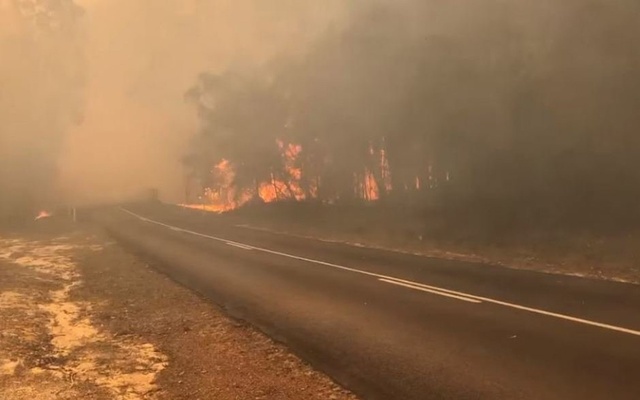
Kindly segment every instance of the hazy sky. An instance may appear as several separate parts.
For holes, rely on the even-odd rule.
[[[107,200],[148,187],[159,187],[165,199],[178,201],[182,195],[183,175],[179,160],[196,128],[194,111],[184,103],[183,94],[195,81],[198,74],[205,71],[221,71],[228,68],[257,68],[273,57],[285,53],[304,52],[306,45],[330,26],[340,24],[344,11],[339,0],[308,2],[293,0],[264,1],[260,0],[78,0],[85,11],[84,17],[86,77],[84,121],[67,135],[60,163],[60,187],[76,201]]]
[[[69,15],[44,15],[63,28],[43,30],[32,16],[31,4],[69,5],[72,1],[0,0],[0,212],[7,192],[15,205],[24,199],[49,192],[48,181],[61,199],[76,202],[115,200],[157,186],[164,200],[181,201],[185,174],[179,162],[199,128],[195,109],[184,101],[184,93],[194,85],[202,72],[263,72],[273,59],[295,67],[298,56],[309,54],[305,78],[310,80],[308,93],[327,93],[326,102],[346,116],[382,126],[367,112],[373,109],[404,127],[403,109],[396,107],[419,84],[425,89],[419,93],[420,105],[429,116],[420,120],[420,129],[439,131],[453,128],[475,134],[483,144],[493,140],[499,145],[511,130],[513,85],[524,76],[533,83],[527,88],[564,132],[608,129],[617,123],[623,131],[634,117],[637,79],[637,0],[571,0],[567,2],[495,0],[74,0],[84,10],[77,26]],[[527,123],[537,134],[555,131]],[[485,129],[477,129],[477,117],[486,123]],[[333,34],[347,27],[345,35]]]

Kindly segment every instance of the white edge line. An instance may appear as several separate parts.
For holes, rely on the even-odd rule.
[[[381,278],[379,278],[379,282],[380,281],[388,283],[421,291],[430,293],[455,299],[472,303],[481,303],[481,301],[474,299],[455,295],[446,293],[442,291],[433,290],[415,285],[399,282],[398,281]]]
[[[239,248],[246,250],[253,250],[253,247],[236,243],[232,242],[227,242],[226,244],[230,246],[236,247]]]
[[[396,282],[414,285],[419,287],[433,289],[447,293],[465,296],[474,299],[520,310],[538,314],[548,316],[602,328],[639,336],[640,336],[640,331],[625,328],[617,326],[593,321],[553,312],[542,310],[489,298],[451,290],[432,286],[420,283],[405,280],[397,278],[391,278]]]
[[[398,282],[406,283],[447,293],[454,294],[490,303],[533,313],[547,316],[610,330],[628,334],[640,337],[640,331],[630,329],[613,325],[588,320],[567,315],[519,305],[494,299],[427,285],[416,282],[408,281],[393,277],[356,269],[335,264],[280,252],[253,246],[250,246],[254,250],[298,260],[330,267],[374,277],[391,280]],[[162,226],[170,229],[174,228],[182,232],[222,242],[235,244],[244,246],[248,246],[244,244],[176,227],[146,218],[121,207],[121,210],[143,221]]]

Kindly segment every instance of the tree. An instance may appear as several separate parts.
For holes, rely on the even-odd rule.
[[[259,196],[261,183],[270,182],[273,174],[282,175],[283,165],[278,140],[285,128],[286,116],[282,100],[274,92],[269,82],[234,74],[220,75],[202,74],[196,85],[187,94],[187,99],[196,106],[203,122],[201,134],[210,150],[208,159],[215,164],[225,160],[229,162],[235,177],[234,183],[239,189],[252,191],[254,197]]]

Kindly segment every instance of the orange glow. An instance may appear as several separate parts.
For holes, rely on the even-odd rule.
[[[278,140],[276,142],[282,155],[284,163],[284,168],[287,176],[282,179],[278,178],[272,173],[270,182],[263,182],[260,186],[259,191],[259,195],[262,200],[267,203],[284,200],[303,200],[305,196],[304,192],[300,186],[300,182],[302,175],[301,169],[295,166],[296,160],[303,148],[299,145],[290,143],[285,145],[284,141]]]
[[[278,192],[275,187],[271,184],[267,183],[262,183],[260,187],[259,194],[260,198],[267,203],[272,202],[279,200]],[[275,183],[276,185],[279,183]]]
[[[40,211],[34,220],[37,221],[43,219],[48,218],[52,216],[52,213],[51,213],[47,211],[43,210],[44,211]]]
[[[318,186],[318,178],[307,187],[308,193],[303,190],[301,184],[304,172],[297,165],[298,158],[303,148],[296,144],[286,144],[279,139],[276,143],[281,152],[284,170],[281,174],[272,173],[270,179],[260,183],[258,190],[258,196],[265,203],[290,200],[302,201],[308,197],[313,198],[317,196]],[[250,201],[255,194],[249,189],[242,193],[238,193],[238,189],[233,185],[235,173],[230,162],[223,160],[211,169],[215,189],[205,187],[204,192],[194,203],[180,205],[184,207],[212,212],[223,212],[235,209]],[[367,201],[375,201],[380,199],[380,189],[372,171],[366,169],[363,175],[355,176],[357,195]],[[372,156],[379,158],[382,176],[382,181],[387,191],[391,190],[391,182],[388,163],[383,149],[377,154],[371,147]]]
[[[228,210],[217,205],[205,204],[179,204],[179,206],[186,208],[198,210],[201,210],[209,212],[220,213]]]
[[[365,200],[372,201],[378,200],[380,196],[379,189],[377,184],[373,175],[370,171],[365,172],[364,188]]]

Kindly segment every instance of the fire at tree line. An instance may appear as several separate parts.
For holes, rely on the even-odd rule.
[[[636,0],[547,2],[549,7],[498,2],[478,2],[471,17],[437,27],[426,2],[408,1],[406,8],[378,1],[355,9],[346,28],[329,29],[300,55],[282,55],[259,67],[230,69],[223,73],[202,73],[184,97],[200,118],[200,131],[181,163],[204,191],[186,193],[190,202],[209,202],[225,210],[247,203],[280,201],[292,206],[303,204],[380,210],[392,216],[395,210],[412,210],[422,222],[438,218],[453,224],[476,224],[484,229],[517,229],[524,226],[563,227],[624,230],[638,225],[640,210],[640,56],[640,4]],[[45,135],[3,135],[2,139],[25,137],[28,157],[19,159],[9,152],[11,141],[1,149],[0,191],[4,205],[16,203],[16,176],[26,176],[23,187],[44,190],[54,163],[48,149],[60,147],[61,133],[77,116],[82,81],[73,60],[75,45],[71,38],[78,13],[65,1],[56,3],[63,18],[47,27],[49,37],[60,36],[69,46],[69,57],[54,60],[58,70],[68,70],[68,81],[58,79],[41,86],[28,80],[29,94],[47,88],[47,104],[61,104],[56,115],[43,114],[32,129]],[[41,105],[32,101],[22,120],[31,121]],[[25,38],[20,51],[36,53],[40,48]],[[0,124],[11,119],[2,106]]]
[[[185,98],[198,111],[202,129],[184,163],[205,188],[206,200],[226,209],[254,200],[376,208],[380,211],[411,209],[421,219],[445,218],[449,223],[475,224],[497,231],[532,226],[623,230],[637,226],[640,208],[640,48],[632,43],[640,36],[640,20],[625,14],[628,6],[638,11],[637,3],[617,2],[617,7],[604,7],[600,1],[558,6],[562,22],[556,26],[526,28],[496,6],[453,35],[421,35],[404,28],[402,19],[388,9],[371,7],[359,15],[346,31],[330,33],[312,47],[303,59],[278,59],[260,71],[230,71],[220,74],[202,74]]]

